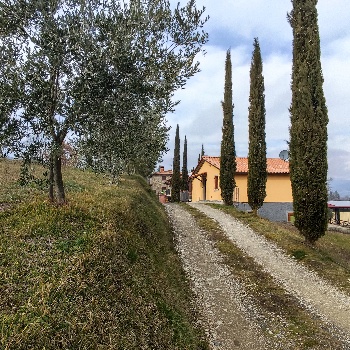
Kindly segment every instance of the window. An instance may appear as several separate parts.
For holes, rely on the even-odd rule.
[[[239,188],[237,187],[235,187],[233,195],[233,201],[237,203],[239,202]]]
[[[217,174],[214,178],[214,190],[218,190],[218,176]]]
[[[162,175],[162,180],[166,180],[166,176],[164,175]]]

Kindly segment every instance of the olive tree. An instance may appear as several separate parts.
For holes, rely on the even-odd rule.
[[[163,129],[165,113],[173,110],[176,103],[171,100],[174,91],[183,86],[192,75],[199,71],[199,65],[193,61],[207,40],[207,34],[201,29],[207,19],[202,19],[204,10],[197,10],[193,1],[172,11],[169,2],[161,0],[131,1],[124,3],[114,0],[103,2],[96,0],[53,0],[47,1],[29,0],[25,2],[18,0],[0,2],[0,40],[7,50],[16,54],[3,57],[3,63],[8,70],[2,79],[10,89],[8,105],[14,106],[7,117],[24,122],[31,139],[37,137],[46,138],[49,149],[58,204],[64,204],[65,198],[62,175],[62,145],[67,136],[73,135],[82,141],[85,158],[92,157],[94,163],[99,170],[119,173],[139,155],[133,151],[136,142],[138,149],[148,146],[142,137],[143,127],[150,119],[158,132],[151,145],[155,151],[147,166],[154,164],[163,150],[167,136]],[[150,114],[156,115],[160,123],[155,123],[155,118],[149,118]],[[94,148],[98,153],[88,153]],[[16,80],[11,80],[12,75],[16,75]]]

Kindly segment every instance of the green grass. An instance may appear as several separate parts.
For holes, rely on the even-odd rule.
[[[200,227],[206,231],[209,237],[224,256],[224,262],[230,269],[235,279],[236,279],[245,286],[246,298],[251,298],[258,306],[260,311],[265,318],[264,322],[260,322],[266,337],[272,337],[278,340],[281,347],[290,347],[290,341],[294,344],[294,349],[343,349],[343,345],[327,331],[327,327],[321,320],[314,317],[309,314],[298,301],[295,297],[290,294],[284,289],[259,265],[250,257],[232,243],[227,237],[216,222],[205,215],[195,208],[183,204],[182,207],[188,211],[195,219]],[[300,259],[303,254],[299,251],[297,255]]]
[[[118,186],[107,184],[107,180],[100,176],[70,168],[64,168],[64,180],[67,186],[67,205],[58,207],[48,202],[46,191],[34,186],[23,188],[17,184],[19,165],[15,161],[0,161],[0,175],[7,166],[7,176],[1,177],[0,204],[10,205],[0,212],[0,349],[207,349],[208,345],[205,339],[203,330],[194,326],[196,317],[191,303],[193,296],[178,256],[174,248],[172,232],[164,210],[146,182],[138,176],[123,177]]]
[[[348,294],[350,294],[350,235],[331,231],[327,231],[325,235],[318,240],[315,247],[304,244],[304,239],[293,225],[288,223],[277,223],[271,222],[253,214],[240,211],[233,207],[223,206],[215,204],[210,204],[213,208],[220,209],[238,219],[250,227],[257,233],[276,243],[291,256],[300,261],[337,287]]]

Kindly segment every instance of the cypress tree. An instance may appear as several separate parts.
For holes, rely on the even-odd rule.
[[[252,209],[254,214],[257,214],[257,210],[262,206],[266,195],[267,167],[266,153],[265,116],[266,112],[265,107],[264,82],[264,78],[262,74],[262,61],[259,43],[257,37],[254,40],[254,48],[251,65],[250,74],[250,95],[249,100],[250,104],[249,111],[249,137],[248,174],[248,186],[247,190],[248,194],[248,202]]]
[[[179,129],[179,125],[177,125],[175,140],[174,156],[173,163],[173,173],[171,183],[172,186],[171,191],[172,191],[171,196],[171,201],[174,202],[180,202],[180,190],[181,186],[180,169],[180,144]]]
[[[232,90],[232,71],[230,49],[227,53],[225,65],[225,82],[224,101],[222,102],[223,112],[223,117],[222,140],[221,145],[220,168],[220,179],[221,197],[226,205],[233,205],[233,193],[235,186],[236,158],[235,152],[234,137],[233,115]]]
[[[187,140],[185,135],[184,147],[183,158],[182,177],[182,188],[180,188],[184,191],[188,191],[189,189],[188,182],[188,178],[187,159]]]
[[[292,101],[290,109],[291,122],[290,135],[290,172],[292,187],[295,224],[307,243],[314,244],[320,237],[324,235],[327,228],[327,128],[328,120],[327,109],[323,89],[323,78],[320,59],[320,40],[317,19],[316,0],[293,0],[293,9],[288,17],[293,30],[293,60],[292,83]]]
[[[202,143],[201,156],[202,158],[205,154],[204,147]]]

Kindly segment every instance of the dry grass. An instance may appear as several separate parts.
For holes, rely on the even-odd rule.
[[[294,349],[343,349],[344,345],[339,342],[334,336],[327,331],[327,326],[319,319],[309,314],[294,296],[290,294],[283,288],[259,265],[231,242],[224,233],[216,222],[209,218],[198,210],[187,205],[183,205],[183,208],[189,211],[196,220],[200,227],[204,229],[220,251],[224,256],[224,261],[230,268],[235,278],[243,284],[247,293],[245,298],[255,303],[264,317],[260,322],[261,327],[264,332],[266,337],[272,337],[278,341],[281,347],[290,348],[290,343],[294,344]],[[216,208],[222,207],[217,204]]]
[[[106,180],[91,173],[69,168],[64,169],[64,180],[66,185],[68,204],[58,208],[48,202],[46,190],[34,187],[22,188],[16,183],[19,167],[17,163],[6,161],[0,163],[0,167],[7,166],[7,176],[1,177],[0,203],[9,203],[10,207],[0,213],[0,349],[208,349],[201,330],[194,327],[195,315],[191,307],[192,294],[173,245],[173,238],[165,212],[144,180],[137,176],[124,177],[118,186],[108,186]]]
[[[251,227],[257,233],[263,235],[268,239],[275,242],[290,255],[297,259],[343,291],[350,295],[350,235],[332,231],[327,231],[325,235],[317,241],[316,246],[312,247],[304,244],[304,238],[299,234],[297,229],[292,224],[284,223],[274,223],[249,213],[239,211],[233,207],[222,206],[213,204],[209,204],[215,208],[222,210],[238,219]]]
[[[42,192],[41,189],[33,184],[30,186],[22,187],[19,183],[20,174],[21,162],[16,160],[11,160],[0,158],[0,212],[2,208],[6,208],[20,202],[24,200],[29,200],[33,198]],[[45,172],[43,168],[39,166],[34,166],[32,172],[37,177],[42,177],[42,173]]]

